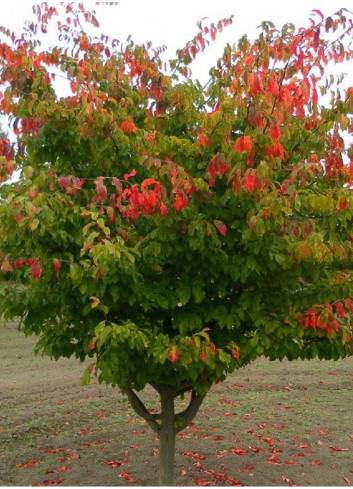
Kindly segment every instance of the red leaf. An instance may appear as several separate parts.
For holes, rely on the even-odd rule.
[[[223,222],[219,220],[215,220],[214,222],[217,229],[220,234],[224,236],[227,234],[227,227]]]
[[[26,263],[26,261],[24,260],[15,260],[14,262],[14,266],[17,270],[17,268],[22,268]]]
[[[32,459],[27,462],[28,463],[23,464],[19,464],[15,463],[15,466],[18,468],[22,468],[20,469],[32,467],[40,464],[40,461],[38,460]]]
[[[31,274],[33,278],[37,280],[38,279],[41,277],[42,271],[42,266],[41,262],[35,261],[34,261],[31,266]]]
[[[137,132],[137,128],[134,123],[130,120],[126,120],[121,123],[120,128],[123,132],[128,133],[135,133]]]
[[[281,133],[280,129],[278,125],[277,125],[273,127],[270,132],[270,137],[273,139],[277,140],[281,137]]]
[[[239,356],[240,347],[237,347],[233,348],[232,352],[232,356],[236,359],[239,360],[239,358],[240,354]]]
[[[275,454],[271,456],[267,461],[267,463],[272,464],[281,464],[281,461]]]
[[[70,455],[69,454],[68,459],[76,459],[80,458],[80,455],[78,453],[74,453]]]
[[[274,443],[274,439],[272,438],[265,438],[264,441],[270,445],[273,445]]]
[[[292,482],[291,480],[284,476],[282,476],[282,480],[289,486],[299,486],[299,485]]]
[[[137,172],[136,171],[134,168],[129,174],[125,174],[124,176],[124,180],[126,181],[131,177],[135,176]]]
[[[330,446],[330,452],[336,452],[349,451],[349,448],[341,448],[337,446]]]
[[[70,176],[65,176],[63,177],[58,177],[58,179],[57,180],[60,188],[66,188],[70,185],[72,177]]]
[[[310,463],[310,465],[323,465],[323,463],[319,461],[314,459],[314,461],[313,459]]]
[[[211,479],[202,478],[194,477],[194,482],[199,486],[208,486],[212,484],[213,482],[213,480]]]
[[[70,87],[73,93],[76,93],[76,87],[79,85],[75,82],[73,80],[70,84]]]
[[[234,151],[237,152],[241,153],[242,152],[250,152],[253,144],[250,137],[249,136],[245,136],[243,137],[239,137],[236,141],[234,147]]]
[[[74,188],[79,189],[82,187],[85,182],[85,180],[79,178],[75,178],[77,179],[73,180],[73,184]]]
[[[260,453],[262,450],[261,449],[257,447],[249,446],[250,450],[255,453]]]
[[[351,484],[351,482],[347,477],[343,476],[343,478],[347,484],[348,485],[350,486]]]
[[[198,148],[201,146],[205,147],[207,146],[207,142],[206,137],[203,131],[199,136],[198,141],[196,145],[197,149]]]
[[[64,482],[65,479],[61,478],[59,479],[54,480],[52,479],[48,479],[43,481],[43,485],[47,486],[58,485]]]
[[[311,446],[308,444],[301,443],[297,446],[299,446],[299,448],[308,448]]]
[[[249,452],[246,451],[248,450],[243,449],[239,447],[232,447],[230,451],[235,454],[240,455],[244,455]]]
[[[244,189],[250,192],[253,192],[255,189],[255,174],[252,170],[251,172],[247,174],[243,177],[242,184]]]
[[[96,190],[97,192],[98,198],[102,203],[105,201],[107,194],[107,187],[103,184],[104,178],[102,177],[98,177],[94,182],[96,186]]]
[[[180,357],[179,351],[177,346],[174,346],[169,350],[168,355],[169,358],[172,363],[173,364],[177,363],[176,362]]]
[[[136,478],[135,480],[130,474],[130,471],[126,471],[124,472],[117,477],[121,477],[130,482],[136,482]]]
[[[197,460],[202,460],[206,459],[206,456],[202,455],[200,455],[196,453],[189,451],[188,452],[184,452],[181,454]]]
[[[176,199],[173,206],[176,211],[180,211],[186,207],[188,203],[188,196],[182,191],[180,190],[177,192]]]
[[[207,352],[201,349],[200,350],[200,356],[203,362],[205,363],[207,360],[207,356],[208,358]]]
[[[13,268],[9,260],[6,259],[1,262],[1,272],[5,274],[13,271]]]
[[[324,16],[321,11],[317,9],[313,9],[312,12],[313,12],[320,16],[322,21],[324,18]]]
[[[161,203],[160,208],[160,212],[163,217],[167,217],[168,213],[168,211],[167,206],[163,203]]]
[[[53,261],[53,270],[56,272],[58,272],[61,267],[61,262],[59,260],[55,259],[51,260]]]
[[[117,460],[107,461],[101,462],[101,465],[108,465],[112,467],[113,468],[117,468],[124,464],[129,462],[129,460],[126,456],[125,458],[121,460]]]
[[[246,472],[251,470],[256,466],[252,465],[250,465],[248,466],[243,468],[238,471],[240,472]]]
[[[336,308],[338,316],[341,318],[345,317],[345,312],[342,302],[337,302],[336,304]]]
[[[66,472],[70,471],[70,467],[69,469],[68,467],[64,465],[65,466],[63,466],[58,469],[51,469],[46,471],[45,474],[55,473],[62,472]],[[60,459],[63,458],[64,460],[64,457],[60,457]]]

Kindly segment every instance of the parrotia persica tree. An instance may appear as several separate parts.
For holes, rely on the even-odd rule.
[[[62,356],[93,360],[82,376],[85,385],[94,371],[100,382],[118,386],[160,439],[160,484],[173,485],[175,437],[194,418],[209,388],[231,372],[263,355],[271,359],[337,359],[352,354],[353,287],[352,283],[353,153],[344,140],[353,130],[353,88],[339,89],[340,77],[326,76],[328,65],[351,60],[352,17],[345,9],[327,18],[315,10],[307,28],[296,29],[291,23],[278,30],[269,22],[263,22],[258,39],[251,43],[245,35],[233,47],[228,44],[205,86],[191,79],[189,64],[232,19],[226,19],[206,27],[200,24],[198,34],[165,65],[161,60],[161,49],[103,37],[91,39],[83,29],[84,21],[97,24],[96,18],[81,5],[66,4],[55,8],[44,4],[35,8],[36,20],[17,37],[3,28],[0,47],[1,81],[1,113],[9,115],[17,142],[0,141],[1,161],[0,243],[1,281],[0,313],[7,318],[21,317],[19,328],[27,335],[39,335],[37,350],[56,359]],[[136,394],[149,383],[160,395],[161,413],[150,413]],[[46,51],[40,48],[37,31],[58,30],[58,46]],[[175,413],[174,400],[191,390],[190,404],[183,412]],[[71,94],[60,98],[55,91],[55,81],[59,76],[66,79]],[[20,177],[12,183],[8,179],[16,169]]]

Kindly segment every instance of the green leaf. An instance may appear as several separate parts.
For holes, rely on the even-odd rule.
[[[90,373],[88,369],[89,368],[86,368],[83,373],[83,376],[81,378],[81,384],[84,386],[89,384],[90,382]]]

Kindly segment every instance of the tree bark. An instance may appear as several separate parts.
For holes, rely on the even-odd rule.
[[[161,426],[159,432],[160,443],[159,466],[159,486],[175,486],[174,474],[175,470],[174,468],[175,452],[176,434],[177,432],[174,426],[175,415],[174,410],[174,396],[170,391],[166,390],[164,391],[160,391],[161,400],[162,416]]]
[[[176,434],[174,429],[163,427],[159,433],[160,443],[159,466],[159,486],[174,486],[175,484],[174,472],[175,472],[174,464],[175,458],[175,452]]]

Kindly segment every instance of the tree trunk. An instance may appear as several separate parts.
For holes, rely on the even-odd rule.
[[[159,433],[160,443],[159,466],[159,486],[175,486],[174,477],[174,470],[175,448],[176,436],[173,426],[172,429],[167,429],[167,427],[163,427]]]
[[[176,434],[177,432],[174,426],[175,417],[174,408],[174,397],[172,393],[167,391],[160,391],[161,398],[162,416],[162,420],[159,432],[160,443],[159,480],[159,486],[174,486],[174,468],[175,450]]]
[[[149,412],[145,406],[134,392],[132,388],[127,388],[123,391],[128,397],[131,405],[138,415],[143,417],[151,428],[159,435],[160,443],[159,466],[159,486],[175,486],[174,474],[174,469],[176,434],[182,430],[190,423],[197,413],[204,398],[205,394],[200,395],[193,389],[188,407],[182,412],[175,414],[174,403],[174,399],[179,395],[192,388],[190,385],[179,386],[179,390],[168,386],[151,384],[160,395],[161,403],[161,413],[153,414]]]

